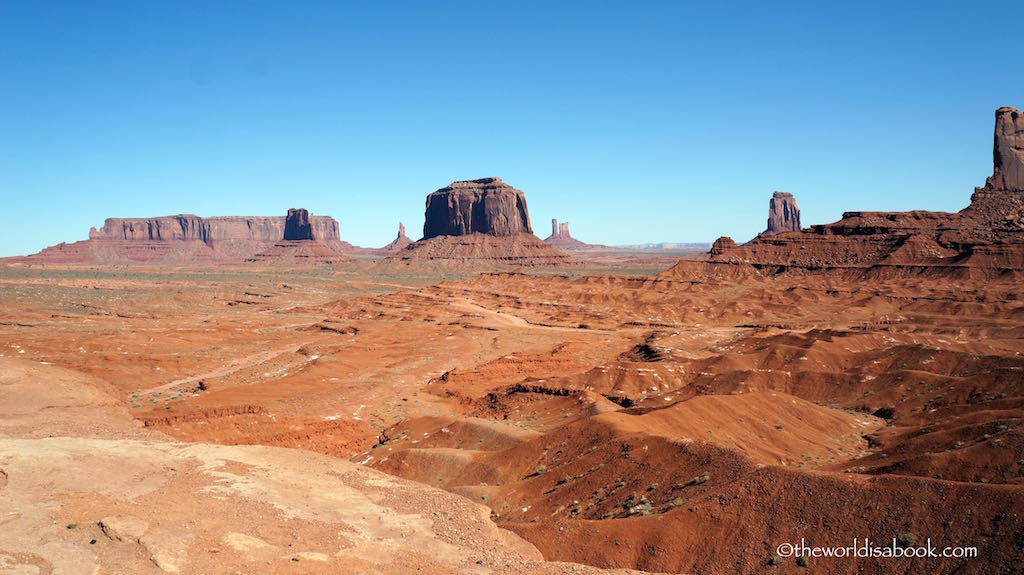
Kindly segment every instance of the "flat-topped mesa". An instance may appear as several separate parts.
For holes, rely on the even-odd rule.
[[[800,218],[800,212],[795,199],[791,193],[775,191],[770,201],[767,228],[763,234],[770,235],[783,232],[798,231],[801,229]]]
[[[306,209],[299,208],[299,209],[292,208],[288,210],[286,218],[283,239],[289,241],[296,241],[313,240],[314,236],[309,213]]]
[[[995,124],[993,154],[993,175],[988,178],[983,189],[987,191],[1017,191],[1024,192],[1024,113],[1014,107],[1000,107],[995,114]]]
[[[507,185],[498,177],[464,181],[457,181],[428,195],[426,204],[424,240],[439,236],[456,236],[477,233],[499,236],[509,236],[520,233],[532,234],[524,192]]]
[[[283,239],[286,225],[286,216],[221,216],[204,218],[188,214],[147,218],[108,218],[100,229],[90,229],[89,238],[98,240],[147,241],[199,241],[209,244],[221,241],[248,241],[275,242]],[[313,236],[322,241],[340,241],[338,221],[328,216],[309,216]]]

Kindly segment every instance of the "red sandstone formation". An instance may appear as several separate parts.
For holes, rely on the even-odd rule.
[[[773,195],[769,205],[769,215],[767,224],[767,228],[763,234],[768,235],[784,232],[793,231],[798,231],[801,229],[800,220],[800,212],[795,199],[791,193],[776,191]]]
[[[405,227],[400,221],[398,233],[396,239],[378,250],[385,255],[387,255],[398,252],[405,249],[414,242],[406,236]]]
[[[508,236],[518,233],[532,234],[525,197],[522,192],[504,183],[500,178],[493,177],[466,181],[457,181],[432,193],[427,197],[424,230],[424,239],[445,235],[452,236],[481,233],[497,236]]]
[[[591,246],[570,236],[568,221],[559,223],[557,219],[552,219],[552,234],[543,242],[564,250],[577,250],[589,248]]]
[[[193,215],[179,215],[148,218],[108,218],[100,229],[91,228],[88,240],[71,243],[62,243],[25,258],[26,261],[55,263],[154,263],[175,264],[236,262],[251,261],[258,256],[268,254],[270,249],[285,238],[287,217],[217,217],[203,218]],[[348,244],[339,240],[339,222],[328,216],[311,216],[304,210],[290,211],[291,217],[296,218],[300,235],[316,238],[332,254],[331,261],[344,259],[340,254],[353,248]]]
[[[717,256],[737,247],[735,242],[731,237],[723,236],[717,239],[713,244],[710,252],[712,256]]]
[[[285,229],[283,239],[290,241],[313,240],[314,236],[310,220],[310,213],[305,209],[295,209],[293,208],[288,210],[285,222]]]
[[[178,215],[149,218],[108,218],[99,230],[90,229],[89,239],[138,240],[166,241],[171,240],[194,240],[210,243],[227,240],[234,241],[238,240],[274,242],[284,238],[286,216],[229,216],[202,218],[194,215]],[[310,216],[310,223],[314,237],[325,241],[340,240],[338,222],[329,216]]]
[[[996,112],[996,118],[993,155],[994,169],[993,174],[987,181],[984,189],[989,190],[1014,191],[1024,191],[1024,114],[1012,107],[1001,107]]]
[[[246,262],[286,264],[284,265],[311,264],[328,265],[346,262],[351,260],[341,252],[345,251],[343,243],[335,242],[330,245],[315,239],[309,213],[306,209],[294,209],[289,209],[285,221],[284,238],[273,244],[270,248],[259,252],[250,258],[246,258]]]
[[[903,212],[846,212],[840,221],[790,233],[760,236],[740,247],[727,238],[717,240],[711,251],[710,264],[745,264],[764,274],[841,270],[877,275],[938,273],[970,274],[983,276],[1024,275],[1024,187],[1021,143],[1024,139],[1024,127],[1019,112],[1011,108],[1000,108],[996,116],[994,175],[988,179],[985,187],[976,189],[969,206],[957,213],[919,211]]]
[[[549,265],[568,262],[566,255],[533,235],[524,194],[497,178],[485,178],[477,180],[458,181],[427,196],[424,230],[424,238],[390,257],[395,261],[411,262],[416,260],[483,261],[495,263],[522,265]]]

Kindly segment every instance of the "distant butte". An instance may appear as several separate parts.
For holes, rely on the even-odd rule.
[[[453,236],[481,233],[496,236],[510,236],[517,233],[532,233],[524,194],[496,177],[458,181],[427,195],[423,238],[428,239],[444,235]]]
[[[486,261],[519,265],[548,265],[568,262],[568,256],[533,235],[524,193],[495,177],[472,180],[456,181],[427,195],[425,211],[424,238],[392,256],[404,261],[425,260],[448,260],[454,262]]]

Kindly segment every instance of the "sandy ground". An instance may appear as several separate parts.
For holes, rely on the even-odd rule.
[[[677,270],[642,276],[575,267],[569,275],[405,270],[363,265],[357,269],[169,269],[57,266],[0,269],[0,483],[1,572],[265,572],[580,572],[599,567],[681,573],[1016,573],[1024,559],[1024,302],[1018,282],[961,278],[912,278],[856,282],[832,277],[712,278]],[[919,540],[978,546],[981,558],[906,561],[816,559],[808,570],[791,559],[770,566],[777,543],[808,538],[820,544],[845,544],[855,536],[884,541],[911,533]]]
[[[66,369],[25,359],[5,357],[0,358],[0,572],[13,574],[186,573],[398,573],[571,573],[596,571],[579,565],[547,563],[532,545],[493,524],[486,507],[451,494],[397,478],[349,462],[302,450],[263,446],[235,446],[178,442],[133,420],[124,404],[106,393],[104,383]]]

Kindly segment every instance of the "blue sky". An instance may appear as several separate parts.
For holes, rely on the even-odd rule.
[[[772,190],[795,193],[805,225],[835,221],[844,210],[960,210],[991,170],[993,112],[1001,105],[1024,107],[1024,36],[1011,32],[1020,7],[1010,2],[751,2],[703,4],[684,2],[137,2],[30,2],[0,0],[0,194],[4,216],[0,256],[30,253],[61,241],[81,240],[107,216],[203,215],[276,215],[298,206],[339,219],[344,240],[374,247],[390,242],[401,219],[415,239],[422,229],[425,195],[453,180],[497,175],[526,193],[535,231],[546,237],[550,218],[570,221],[574,236],[588,242],[616,244],[662,241],[711,241],[723,234],[745,241],[764,228]]]

